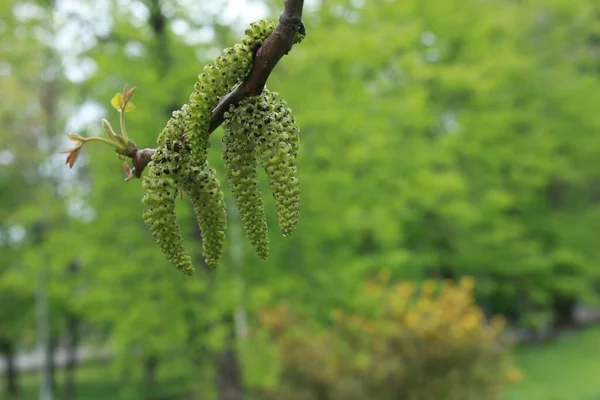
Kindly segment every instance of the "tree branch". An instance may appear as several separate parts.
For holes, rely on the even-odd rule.
[[[305,34],[305,29],[301,21],[304,0],[284,0],[284,9],[280,15],[278,22],[273,32],[257,50],[253,62],[253,67],[246,79],[231,92],[222,99],[212,112],[209,132],[211,133],[219,127],[224,121],[224,115],[231,105],[237,105],[246,98],[258,95],[262,92],[269,76],[281,58],[290,52],[297,32]],[[132,174],[139,178],[144,168],[150,161],[153,149],[131,149],[128,153],[128,157],[132,158],[134,167]]]
[[[281,58],[289,52],[293,44],[296,33],[299,32],[304,33],[304,27],[301,22],[303,4],[303,0],[285,0],[285,7],[279,18],[278,24],[273,32],[263,43],[258,49],[254,58],[253,68],[245,80],[233,91],[222,99],[214,110],[211,117],[210,132],[212,132],[223,122],[225,112],[229,109],[231,105],[237,105],[246,98],[258,95],[262,92],[269,76],[272,71]]]

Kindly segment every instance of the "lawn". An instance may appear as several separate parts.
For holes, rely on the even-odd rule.
[[[516,349],[515,360],[524,375],[523,380],[511,388],[508,393],[507,400],[600,400],[600,327],[596,326],[576,332],[569,333],[559,339],[543,345],[532,347],[520,347]]]

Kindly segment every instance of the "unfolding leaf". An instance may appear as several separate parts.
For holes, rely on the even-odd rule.
[[[116,93],[114,97],[111,100],[111,104],[116,110],[120,111],[124,102],[123,96],[122,93]]]
[[[116,93],[111,100],[111,104],[116,110],[121,111],[127,112],[131,111],[135,109],[135,105],[131,102],[126,102],[125,98],[124,98],[122,93]],[[132,93],[128,95],[130,97]]]

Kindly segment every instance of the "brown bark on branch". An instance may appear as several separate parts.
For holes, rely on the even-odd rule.
[[[258,49],[254,58],[253,68],[245,80],[235,89],[231,93],[224,97],[213,111],[211,118],[210,132],[212,132],[224,121],[224,113],[229,109],[231,105],[236,105],[246,98],[258,95],[262,92],[269,76],[272,71],[281,58],[289,52],[293,44],[296,33],[299,32],[304,33],[304,27],[301,21],[303,4],[303,0],[286,0],[284,9],[279,18],[278,24],[273,32],[263,43]]]
[[[133,177],[140,178],[142,173],[144,169],[151,160],[154,150],[149,148],[140,150],[136,147],[130,147],[127,151],[127,157],[131,158],[133,167],[135,167],[130,171]]]
[[[236,105],[248,97],[259,95],[263,90],[270,74],[283,56],[289,53],[294,41],[297,32],[305,34],[304,27],[301,21],[304,0],[284,0],[284,9],[280,15],[278,22],[273,32],[257,50],[253,62],[253,67],[246,79],[231,92],[222,99],[212,112],[209,132],[211,133],[219,127],[224,121],[224,115],[231,105]],[[139,150],[132,147],[128,152],[127,156],[131,158],[134,167],[132,174],[139,178],[145,167],[150,161],[153,151],[152,149]]]

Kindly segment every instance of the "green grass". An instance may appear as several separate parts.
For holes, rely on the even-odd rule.
[[[570,333],[552,342],[538,346],[523,346],[516,349],[515,360],[524,375],[523,380],[519,383],[512,386],[508,392],[507,400],[600,400],[600,327],[596,326],[579,331]]]

